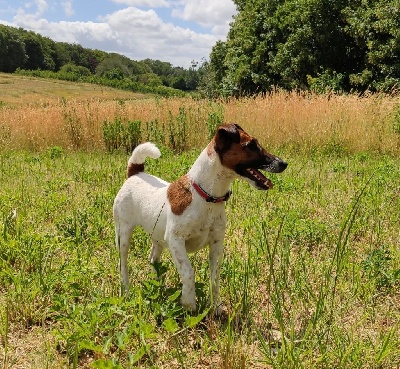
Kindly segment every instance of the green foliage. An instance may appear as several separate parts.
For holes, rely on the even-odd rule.
[[[394,109],[393,113],[392,120],[393,129],[394,133],[400,137],[400,104]]]
[[[0,25],[0,71],[9,72],[14,72],[18,68],[22,68],[25,64],[28,58],[27,58],[25,46],[23,39],[18,31],[14,28],[2,25]]]
[[[141,121],[139,120],[131,121],[133,120],[127,120],[125,123],[121,117],[117,117],[112,121],[106,120],[103,122],[102,133],[104,143],[106,148],[108,152],[113,152],[111,151],[122,149],[127,153],[131,153],[136,146],[141,142]]]
[[[134,61],[122,55],[84,48],[80,45],[53,41],[36,33],[18,28],[0,25],[0,72],[17,72],[21,74],[39,77],[63,79],[63,80],[88,82],[141,92],[157,93],[166,96],[175,96],[180,94],[175,90],[191,91],[196,90],[199,83],[198,71],[196,62],[187,70],[181,67],[173,67],[170,63],[154,60]]]
[[[130,59],[124,56],[117,54],[111,54],[101,62],[99,64],[96,69],[96,75],[113,79],[112,72],[117,73],[120,77],[116,79],[121,79],[125,77],[128,77],[132,75],[133,63]]]
[[[166,144],[166,131],[167,131],[164,123],[160,124],[157,119],[155,119],[148,122],[146,122],[146,141],[149,141],[157,144],[158,145],[165,146]]]
[[[169,111],[169,122],[168,126],[169,132],[169,144],[172,150],[177,153],[181,153],[188,149],[187,138],[188,120],[186,111],[184,107],[179,107],[179,113],[177,117],[173,117],[172,113]]]
[[[398,0],[377,0],[369,2],[362,2],[358,3],[350,2],[347,7],[342,10],[346,21],[347,32],[352,36],[357,45],[363,52],[362,56],[364,62],[360,71],[365,74],[367,70],[372,76],[368,84],[364,84],[363,87],[389,92],[393,89],[399,89],[400,65],[398,58],[400,51],[400,9]]]
[[[339,74],[334,71],[325,70],[320,73],[318,73],[316,77],[307,76],[307,82],[309,87],[312,92],[319,94],[329,93],[331,92],[335,93],[339,93],[343,92],[345,85],[345,76],[339,72]]]
[[[320,92],[337,92],[368,89],[382,91],[391,91],[398,88],[398,81],[400,77],[400,65],[398,61],[400,29],[399,5],[398,0],[353,1],[345,0],[336,1],[328,0],[304,0],[276,1],[256,0],[247,2],[236,0],[238,13],[231,25],[226,42],[218,41],[211,53],[204,84],[223,95],[233,96],[269,92],[276,88],[295,89],[310,89]]]
[[[209,141],[212,139],[216,132],[218,127],[223,124],[224,116],[223,108],[222,105],[217,105],[216,103],[216,105],[212,107],[211,111],[208,112],[207,121],[206,119],[207,133],[207,138]]]
[[[309,156],[288,150],[284,154],[290,165],[284,173],[270,176],[275,185],[271,192],[257,191],[242,180],[233,182],[233,195],[226,204],[228,220],[225,242],[225,257],[221,271],[221,297],[226,306],[226,316],[221,319],[209,317],[207,306],[209,266],[206,249],[190,256],[196,273],[196,292],[200,309],[193,316],[184,312],[179,303],[181,286],[179,276],[168,253],[163,254],[162,264],[148,265],[149,237],[135,229],[129,259],[130,291],[121,297],[111,212],[112,202],[125,176],[126,153],[65,152],[55,147],[39,153],[2,150],[0,176],[0,328],[2,362],[5,367],[17,366],[40,355],[40,367],[146,368],[212,366],[217,362],[224,368],[268,366],[275,368],[390,368],[398,366],[400,333],[399,328],[400,310],[398,302],[400,255],[397,245],[400,201],[398,179],[400,171],[398,158],[372,152],[355,155],[334,156],[319,152]],[[178,156],[164,150],[161,160],[148,162],[147,171],[162,178],[179,178],[196,158],[199,152],[190,152]],[[35,351],[31,352],[32,334],[35,340]],[[153,122],[158,131],[163,127]]]
[[[119,70],[109,71],[111,74],[105,77],[100,77],[93,75],[85,76],[85,73],[77,72],[71,73],[67,73],[37,70],[33,71],[18,69],[14,72],[20,75],[23,75],[44,78],[59,79],[70,81],[91,83],[135,92],[150,93],[168,97],[179,96],[186,96],[185,92],[165,86],[150,86],[134,81],[130,78],[122,78],[122,74]],[[81,70],[80,66],[77,70]]]
[[[377,290],[388,289],[393,288],[400,283],[400,269],[394,270],[391,266],[392,257],[392,253],[387,246],[383,246],[379,248],[374,249],[370,252],[362,263],[362,268],[367,278],[372,281],[375,285]]]
[[[51,146],[53,147],[49,147],[46,151],[50,159],[56,159],[61,158],[64,153],[64,151],[62,147],[58,146]]]

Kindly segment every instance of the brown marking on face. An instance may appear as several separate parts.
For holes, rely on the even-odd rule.
[[[235,124],[229,124],[220,127],[214,138],[215,144],[215,148],[220,158],[222,165],[230,169],[235,170],[235,168],[239,163],[256,162],[262,160],[266,157],[274,158],[274,156],[270,154],[263,148],[259,144],[257,140],[248,134],[239,126]]]
[[[172,212],[176,215],[181,215],[184,211],[190,204],[192,201],[192,193],[190,189],[191,186],[189,178],[186,174],[179,179],[171,184],[168,188],[167,193],[168,200],[170,204]]]
[[[127,176],[128,178],[139,173],[144,171],[144,164],[139,164],[131,163],[127,168]]]

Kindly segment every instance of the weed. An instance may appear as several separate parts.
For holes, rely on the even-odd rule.
[[[155,143],[159,145],[164,146],[166,145],[165,124],[161,125],[158,121],[159,120],[155,119],[148,122],[146,122],[146,141],[149,141]]]
[[[50,159],[57,159],[61,158],[64,153],[64,151],[62,147],[58,146],[52,146],[47,149],[46,152]]]
[[[207,139],[210,141],[213,137],[215,134],[217,129],[223,122],[224,117],[222,105],[216,105],[214,109],[212,111],[208,112],[207,121],[206,119],[207,135]]]
[[[141,121],[138,120],[134,121],[128,120],[125,124],[121,117],[117,117],[112,121],[104,120],[102,130],[103,140],[106,148],[108,152],[113,152],[111,151],[122,149],[127,153],[131,153],[136,146],[140,143],[141,139]]]
[[[400,105],[397,105],[392,114],[393,128],[395,134],[400,135]]]
[[[11,138],[11,134],[12,130],[10,126],[7,126],[3,124],[0,124],[0,143],[2,147],[6,147],[6,145],[10,142]]]
[[[82,142],[84,137],[83,130],[82,119],[78,113],[75,107],[69,107],[65,98],[62,98],[61,103],[63,110],[64,128],[71,143],[74,149],[80,149],[82,146]]]
[[[169,114],[169,144],[172,150],[176,153],[181,153],[187,149],[187,124],[188,126],[187,119],[187,115],[186,111],[184,107],[180,107],[178,116],[174,118],[171,112]]]
[[[392,253],[387,246],[384,245],[379,248],[374,249],[370,252],[362,263],[361,262],[362,269],[366,277],[375,285],[377,290],[385,290],[394,288],[400,281],[400,268],[396,270],[392,269],[391,264],[392,257]]]

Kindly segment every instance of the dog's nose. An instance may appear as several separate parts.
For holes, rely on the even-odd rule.
[[[287,168],[288,164],[288,163],[282,160],[279,163],[279,168],[280,172],[284,171]]]

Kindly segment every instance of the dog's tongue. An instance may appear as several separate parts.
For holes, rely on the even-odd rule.
[[[252,168],[248,169],[247,170],[250,175],[251,175],[252,179],[256,181],[259,185],[261,187],[263,187],[267,189],[271,189],[273,188],[273,184],[270,179],[269,179],[262,174],[259,170]]]

